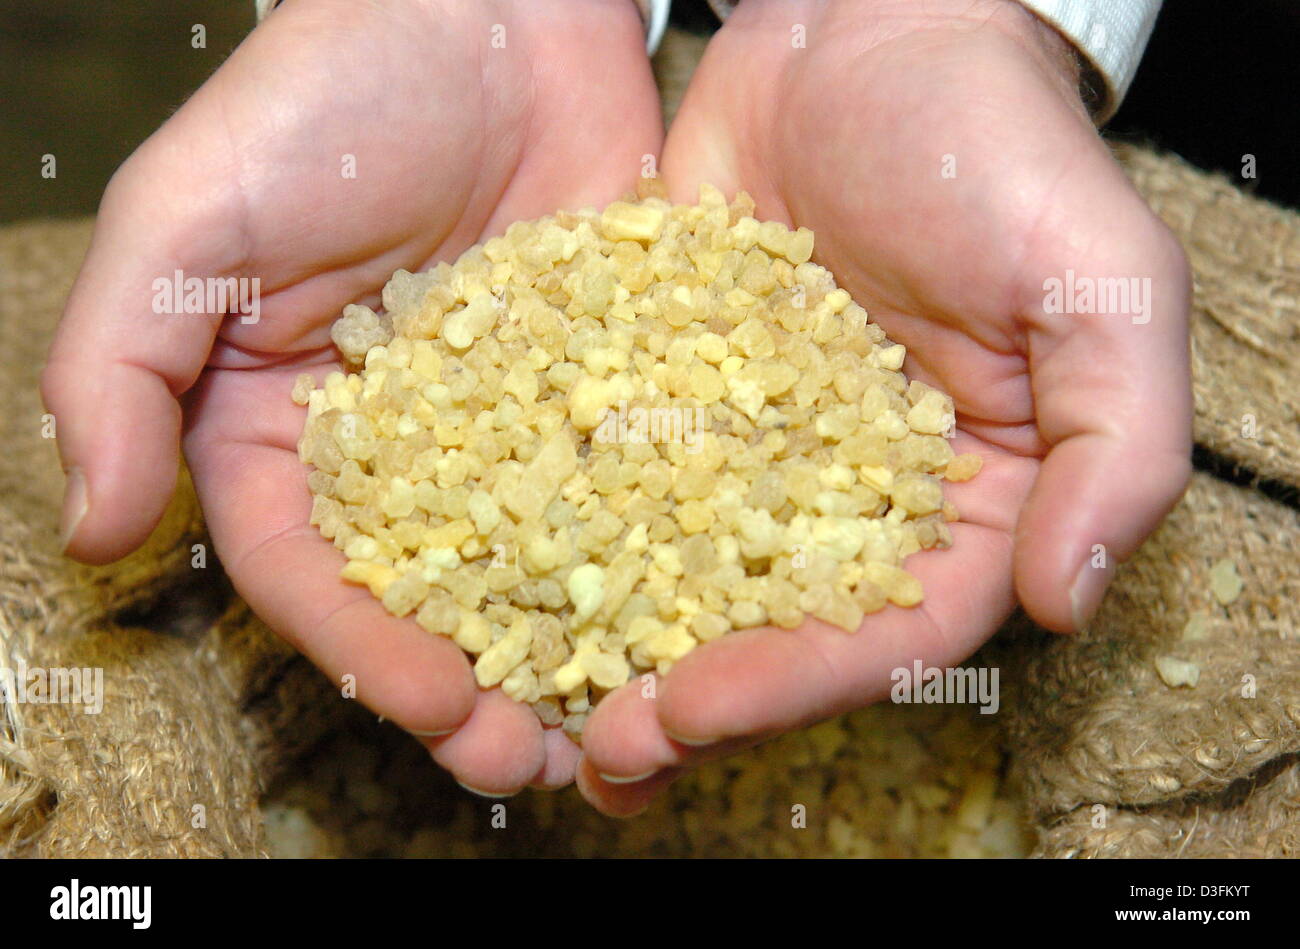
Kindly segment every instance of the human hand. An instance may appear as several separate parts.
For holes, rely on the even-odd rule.
[[[344,304],[376,301],[395,269],[421,270],[520,220],[571,207],[602,206],[633,185],[644,154],[658,154],[663,132],[637,8],[630,0],[566,0],[562,2],[406,0],[377,4],[340,0],[290,0],[256,29],[212,78],[121,167],[105,194],[90,250],[72,292],[43,376],[43,397],[58,423],[59,448],[70,477],[63,524],[69,555],[88,562],[109,562],[135,549],[155,526],[173,491],[181,439],[217,552],[238,591],[273,629],[306,654],[335,682],[354,675],[358,699],[415,734],[462,783],[486,792],[512,792],[529,783],[553,786],[571,781],[579,751],[558,729],[543,731],[534,713],[495,690],[480,693],[460,648],[386,612],[368,591],[337,579],[345,558],[308,523],[311,500],[295,449],[304,414],[288,397],[295,376],[307,370],[320,379],[337,365],[328,330]],[[259,319],[152,312],[154,281],[183,275],[259,279]]]
[[[697,649],[675,665],[649,700],[635,683],[608,696],[587,721],[579,785],[594,805],[613,815],[638,811],[685,767],[886,697],[895,667],[958,665],[996,630],[1019,600],[1036,621],[1056,631],[1077,630],[1090,620],[1117,561],[1130,556],[1182,493],[1190,471],[1189,275],[1181,247],[1136,194],[1094,130],[1078,96],[1076,67],[1065,41],[1011,0],[828,0],[744,0],[706,51],[666,142],[663,173],[675,200],[692,200],[700,181],[752,193],[760,216],[814,229],[816,257],[908,354],[904,371],[952,395],[958,413],[954,451],[980,453],[984,470],[972,481],[944,487],[961,514],[951,550],[915,554],[906,567],[923,581],[926,599],[918,608],[870,614],[854,636],[812,620],[795,632],[768,629],[737,632]],[[1045,313],[1046,280],[1067,280],[1067,270],[1085,278],[1150,278],[1147,312]],[[1094,569],[1095,545],[1104,545],[1106,567]]]

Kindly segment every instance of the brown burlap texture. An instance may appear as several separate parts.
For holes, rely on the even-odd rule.
[[[1272,489],[1300,484],[1300,440],[1287,386],[1300,362],[1300,220],[1168,157],[1128,148],[1120,155],[1142,191],[1183,240],[1197,276],[1193,337],[1198,445],[1272,481],[1267,492],[1199,473],[1186,499],[1120,575],[1090,632],[1068,640],[1016,624],[987,651],[1004,667],[1003,720],[1045,856],[1296,854],[1300,817],[1300,651],[1295,560],[1300,541],[1300,515]],[[106,697],[100,715],[70,705],[7,703],[0,710],[0,852],[18,855],[258,855],[266,848],[256,800],[272,774],[337,721],[346,703],[326,700],[328,685],[273,637],[195,556],[206,540],[187,481],[147,548],[110,568],[79,567],[60,558],[54,533],[61,482],[53,442],[44,436],[36,375],[64,297],[88,241],[89,222],[34,223],[0,229],[0,368],[9,409],[0,420],[6,451],[0,455],[0,665],[103,668]],[[1223,608],[1209,595],[1208,569],[1224,557],[1234,561],[1246,584],[1240,599]],[[1201,677],[1195,688],[1168,688],[1155,673],[1154,659],[1166,655],[1198,663]],[[1182,629],[1193,613],[1206,616],[1206,638],[1183,642]]]

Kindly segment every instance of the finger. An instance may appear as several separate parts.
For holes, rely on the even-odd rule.
[[[678,763],[666,765],[660,769],[635,779],[624,779],[601,772],[594,760],[584,758],[578,769],[580,791],[586,800],[602,813],[614,817],[634,816],[642,812],[675,781],[699,766],[746,751],[770,739],[772,734],[739,737],[700,747],[679,746]]]
[[[679,750],[664,731],[657,714],[655,696],[663,680],[656,677],[653,689],[647,689],[639,678],[605,695],[584,725],[582,751],[584,760],[591,763],[596,773],[606,784],[626,784],[642,781],[679,760]]]
[[[952,552],[917,554],[908,564],[927,585],[927,604],[908,611],[893,607],[868,617],[857,634],[848,634],[813,619],[795,632],[766,628],[736,632],[699,648],[677,663],[659,688],[658,699],[649,702],[630,690],[608,696],[588,721],[584,737],[584,757],[606,784],[639,783],[665,768],[686,766],[747,746],[758,737],[803,727],[887,696],[895,669],[910,669],[918,658],[928,665],[951,666],[972,653],[1008,614],[1014,603],[1010,580],[1011,540],[1006,533],[968,525],[957,541],[971,553],[957,573],[964,582],[952,583],[952,565],[942,563]]]
[[[586,724],[583,737],[583,766],[579,770],[579,785],[585,798],[603,813],[613,816],[624,816],[641,811],[678,776],[690,768],[752,747],[767,736],[749,735],[703,746],[684,745],[668,736],[659,720],[654,692],[646,689],[637,681],[614,691],[604,698]]]
[[[795,631],[768,629],[736,632],[696,650],[677,663],[658,693],[658,717],[666,734],[697,746],[733,736],[790,730],[881,699],[889,690],[891,672],[921,658],[928,664],[948,665],[962,660],[980,646],[1014,608],[1011,573],[1014,514],[1030,489],[1037,467],[1034,461],[992,451],[967,435],[957,436],[956,450],[978,452],[985,465],[972,481],[945,485],[945,495],[959,510],[962,520],[951,524],[952,547],[916,553],[905,560],[905,568],[922,582],[925,599],[916,609],[888,608],[865,617],[858,632],[851,634],[812,619]]]
[[[173,212],[132,169],[122,169],[107,192],[88,255],[75,282],[41,378],[42,397],[57,426],[57,444],[68,479],[61,523],[61,542],[69,554],[86,562],[103,563],[120,558],[143,542],[162,515],[175,487],[181,415],[175,396],[194,383],[211,345],[221,317],[153,312],[155,280],[172,280],[176,269],[197,269],[193,260],[175,253],[168,245],[167,228]]]
[[[1107,251],[1058,255],[1027,282],[1045,290],[1053,276],[1064,284],[1067,269],[1102,289],[1102,281],[1122,281],[1130,292],[1127,306],[1116,290],[1112,299],[1094,301],[1092,313],[1045,313],[1046,296],[1040,288],[1030,323],[1029,346],[1036,413],[1042,438],[1051,446],[1020,520],[1015,565],[1017,589],[1029,614],[1045,627],[1062,632],[1082,629],[1095,612],[1118,562],[1128,558],[1181,496],[1190,474],[1192,404],[1188,344],[1190,280],[1185,257],[1174,239],[1135,198],[1125,213],[1110,212],[1105,222],[1093,222],[1098,241]],[[1111,312],[1111,303],[1119,303],[1123,312]]]
[[[775,733],[806,725],[878,699],[889,691],[892,671],[922,658],[926,663],[948,664],[966,658],[1003,621],[1014,605],[1011,578],[1012,535],[1019,507],[1034,482],[1038,462],[998,451],[965,434],[957,434],[954,450],[980,454],[985,466],[972,481],[945,484],[945,496],[958,508],[962,521],[952,524],[953,547],[909,556],[905,566],[921,580],[927,597],[920,607],[908,611],[894,607],[865,617],[861,630],[851,635],[813,620],[797,631],[766,629],[739,631],[700,647],[675,664],[669,676],[647,691],[638,680],[608,695],[588,720],[584,732],[583,754],[607,783],[638,782],[666,767],[693,765],[712,756],[712,749],[754,735]]]
[[[577,768],[582,756],[582,749],[560,727],[548,727],[543,729],[543,740],[545,751],[545,763],[540,771],[530,780],[530,786],[544,790],[553,790],[566,786],[574,781]]]
[[[596,769],[596,775],[609,784],[641,783],[666,767],[695,765],[747,747],[760,739],[749,735],[719,744],[694,744],[692,738],[684,742],[666,732],[660,720],[656,696],[658,685],[664,679],[656,677],[656,689],[646,689],[639,679],[612,692],[603,699],[584,727],[582,754]]]
[[[254,32],[203,87],[123,165],[107,189],[88,257],[75,283],[43,377],[42,392],[58,427],[60,453],[69,476],[61,528],[69,554],[94,563],[116,559],[140,544],[160,518],[174,486],[180,418],[174,399],[198,378],[222,315],[158,314],[153,305],[175,295],[177,279],[256,279],[272,301],[266,318],[228,326],[233,341],[256,351],[283,345],[305,331],[310,346],[323,342],[323,316],[373,290],[398,262],[409,264],[432,254],[460,209],[461,185],[484,169],[474,150],[461,147],[482,117],[462,105],[482,84],[472,70],[446,68],[433,94],[410,79],[399,95],[379,72],[355,67],[336,95],[318,95],[322,63],[353,65],[356,36],[336,26],[347,5],[294,5]],[[406,201],[390,200],[400,182],[427,172],[429,156],[415,158],[397,115],[411,97],[441,122],[442,136],[432,158],[444,187],[402,192]],[[369,188],[342,179],[328,142],[358,143],[362,165],[386,169]],[[422,35],[417,28],[389,31],[398,46]],[[415,9],[413,25],[452,28]],[[357,137],[357,112],[365,115],[375,133]],[[348,218],[379,223],[362,229],[334,226]],[[373,258],[368,270],[345,265],[366,255]],[[381,166],[375,152],[398,157]],[[172,293],[155,295],[159,279]],[[277,83],[265,82],[274,63]]]
[[[918,553],[907,560],[907,568],[922,581],[927,600],[915,609],[891,607],[866,617],[857,633],[849,634],[812,618],[794,632],[767,628],[733,633],[694,651],[675,665],[659,693],[658,716],[665,733],[698,746],[738,736],[780,732],[802,727],[886,697],[894,669],[909,668],[916,659],[938,666],[954,665],[971,654],[1009,613],[1014,603],[1010,579],[1011,539],[1006,533],[973,525],[955,524],[953,549]]]
[[[613,784],[601,778],[590,761],[583,759],[577,770],[576,783],[582,796],[599,811],[607,816],[623,818],[635,817],[646,809],[653,798],[670,786],[684,771],[680,769],[666,769],[637,784]]]
[[[452,773],[462,786],[480,796],[494,798],[513,796],[536,778],[546,765],[542,724],[530,707],[511,699],[497,688],[478,692],[472,715],[453,734],[426,742],[436,762]]]
[[[428,634],[411,620],[391,616],[367,589],[342,582],[338,574],[346,558],[308,522],[312,504],[302,464],[289,446],[302,426],[303,411],[286,398],[295,372],[260,370],[255,372],[213,371],[206,373],[191,397],[203,407],[185,441],[195,483],[218,552],[235,587],[269,626],[311,659],[334,682],[355,687],[356,697],[375,711],[410,731],[432,736],[459,727],[474,711],[477,692],[465,654],[448,639]]]
[[[890,338],[907,346],[907,354],[903,369],[905,376],[925,383],[946,393],[953,399],[957,428],[985,441],[1024,456],[1041,457],[1047,452],[1034,422],[1031,383],[1025,358],[1017,353],[989,350],[979,341],[946,325],[922,319],[910,320],[905,317],[889,317],[896,334]]]

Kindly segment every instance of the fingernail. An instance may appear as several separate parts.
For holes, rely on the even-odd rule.
[[[512,797],[515,792],[497,793],[489,792],[474,788],[462,782],[458,781],[456,782],[465,790],[475,795],[489,799],[500,799]]]
[[[645,780],[653,776],[658,773],[658,769],[654,769],[635,776],[617,776],[598,772],[599,777],[604,781],[613,784],[629,784]]]
[[[1069,592],[1073,620],[1077,631],[1083,632],[1098,610],[1113,574],[1112,559],[1107,557],[1104,566],[1094,566],[1094,556],[1089,556],[1077,574]]]
[[[720,740],[719,738],[689,738],[676,735],[670,732],[666,732],[669,738],[678,743],[692,747],[699,747],[714,744]]]
[[[70,467],[66,474],[66,484],[60,522],[60,550],[65,551],[88,510],[88,496],[85,475],[79,467]]]

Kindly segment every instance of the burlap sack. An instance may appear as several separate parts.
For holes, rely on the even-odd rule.
[[[1294,565],[1300,532],[1293,490],[1300,482],[1300,446],[1287,386],[1299,362],[1300,219],[1168,157],[1128,148],[1120,152],[1136,183],[1188,246],[1197,280],[1193,335],[1198,444],[1203,468],[1185,500],[1118,578],[1089,634],[1067,640],[1016,622],[975,661],[1003,665],[1005,739],[1045,856],[1296,854],[1300,818],[1300,666]],[[206,544],[192,492],[185,479],[163,524],[144,550],[109,568],[82,568],[60,558],[54,533],[61,482],[53,444],[44,434],[35,376],[89,233],[89,222],[35,222],[0,229],[0,376],[8,406],[0,425],[0,666],[102,667],[107,696],[98,716],[72,706],[6,702],[0,710],[0,853],[15,855],[259,855],[267,848],[257,800],[275,774],[336,726],[365,727],[318,674],[274,639],[225,586],[210,555],[205,568],[194,567],[195,544]],[[943,780],[956,787],[953,822],[974,828],[945,852],[970,853],[999,763],[987,756],[991,724],[945,709],[870,709],[711,770],[639,822],[620,825],[613,852],[899,854],[936,852],[907,842],[940,816],[898,802],[897,788],[914,786],[918,801],[944,797]],[[542,838],[563,806],[561,844],[523,852],[601,852],[608,827],[573,803],[542,795],[524,803]],[[502,834],[472,844],[464,809],[446,829],[459,847],[416,834],[411,852],[502,853]],[[657,65],[673,102],[702,43],[672,34]],[[790,812],[787,797],[833,813],[817,836],[780,836],[770,811]],[[1241,597],[1224,608],[1208,592],[1208,569],[1226,557],[1246,580]],[[1155,672],[1155,658],[1166,655],[1198,663],[1201,677],[1194,688],[1169,688]],[[383,815],[383,773],[377,771],[363,812]],[[1192,614],[1203,615],[1206,638],[1184,642],[1181,632]],[[977,745],[981,756],[973,779],[954,778]],[[888,810],[892,827],[876,834],[860,823]],[[669,819],[682,831],[671,844],[655,836]]]
[[[1146,198],[1183,241],[1196,273],[1192,347],[1199,466],[1222,476],[1199,471],[1183,501],[1118,576],[1091,630],[1067,639],[1020,631],[998,649],[1014,691],[1007,704],[1008,737],[1034,819],[1043,827],[1040,853],[1053,856],[1300,855],[1300,770],[1300,516],[1295,499],[1300,480],[1300,435],[1294,398],[1300,351],[1300,216],[1256,199],[1175,159],[1127,147],[1118,154]],[[1210,570],[1222,560],[1231,560],[1245,583],[1241,596],[1225,607],[1210,592]],[[1166,656],[1195,663],[1201,672],[1196,686],[1171,688],[1157,675],[1156,658]],[[1184,629],[1194,616],[1203,638],[1184,638]]]

